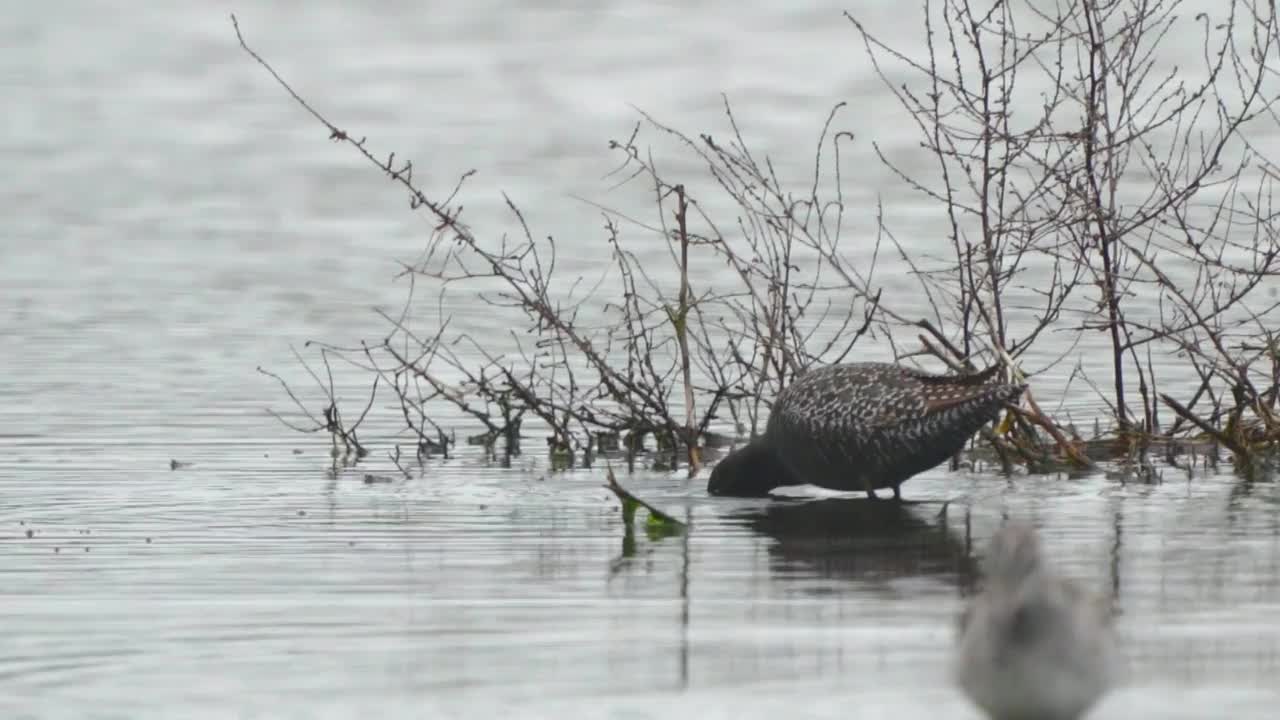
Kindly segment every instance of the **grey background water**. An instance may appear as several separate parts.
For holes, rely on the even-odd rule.
[[[942,518],[934,505],[868,518],[856,503],[809,505],[707,499],[700,482],[644,471],[625,483],[694,525],[685,538],[637,539],[635,555],[623,558],[623,528],[598,471],[550,474],[536,452],[504,471],[470,455],[429,465],[420,478],[368,486],[362,468],[331,477],[324,439],[290,434],[262,411],[285,400],[257,364],[306,380],[287,355],[290,343],[380,336],[370,306],[396,307],[395,260],[416,254],[430,225],[347,149],[334,145],[238,50],[225,12],[236,10],[252,43],[336,121],[418,161],[419,173],[440,188],[473,167],[467,214],[502,229],[500,188],[521,202],[534,226],[589,255],[601,239],[599,213],[571,195],[624,205],[632,199],[608,193],[606,140],[629,134],[637,106],[688,132],[724,132],[720,93],[728,92],[759,150],[797,173],[809,162],[814,136],[834,101],[854,101],[843,122],[858,135],[854,202],[883,202],[908,243],[927,243],[939,230],[870,156],[871,139],[909,159],[916,143],[866,63],[838,3],[340,3],[134,4],[109,0],[12,7],[0,24],[2,90],[0,268],[0,708],[6,717],[454,717],[977,717],[945,680],[952,618],[971,582],[972,551],[1008,513],[1036,518],[1063,569],[1116,596],[1130,666],[1125,685],[1100,707],[1097,717],[1272,717],[1280,668],[1280,494],[1274,484],[1168,470],[1153,484],[1122,483],[1113,475],[1006,479],[986,470],[926,473],[907,486],[914,498],[964,498]],[[918,42],[917,29],[895,5],[861,1],[848,7],[897,43]],[[458,322],[486,330],[483,309],[458,303]]]

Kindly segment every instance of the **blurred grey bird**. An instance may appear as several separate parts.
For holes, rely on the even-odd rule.
[[[1075,720],[1084,716],[1110,687],[1119,668],[1118,651],[1111,631],[1111,608],[1070,581],[1055,575],[1042,555],[1038,535],[1030,525],[1011,521],[994,535],[984,561],[985,587],[960,616],[954,675],[962,691],[993,720]]]
[[[765,496],[776,487],[806,483],[837,490],[865,492],[874,499],[876,489],[891,488],[895,498],[901,499],[900,484],[916,474],[934,467],[958,452],[976,431],[996,417],[1002,407],[1020,396],[1026,385],[991,382],[1000,366],[967,375],[936,375],[888,363],[852,363],[825,367],[800,374],[777,396],[764,433],[722,459],[712,470],[707,492],[718,495]]]

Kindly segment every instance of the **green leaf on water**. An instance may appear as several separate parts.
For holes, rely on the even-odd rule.
[[[651,511],[646,520],[645,527],[646,535],[651,541],[679,535],[684,531],[684,524],[663,513],[659,513]]]
[[[621,498],[622,510],[622,517],[625,525],[629,527],[633,526],[636,512],[640,505],[639,501],[635,497],[628,496]]]
[[[618,484],[611,467],[606,470],[608,483],[604,486],[618,497],[621,503],[623,523],[629,529],[633,527],[637,510],[642,507],[648,511],[648,516],[645,523],[646,533],[651,539],[656,539],[680,534],[684,528],[684,524],[674,518],[633,495]]]

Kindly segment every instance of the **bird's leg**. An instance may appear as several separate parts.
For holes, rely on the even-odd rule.
[[[864,474],[861,478],[861,483],[868,499],[875,500],[879,499],[875,491],[871,478]]]
[[[864,475],[862,479],[862,483],[865,491],[869,499],[873,500],[877,500],[879,499],[876,493],[870,478]]]

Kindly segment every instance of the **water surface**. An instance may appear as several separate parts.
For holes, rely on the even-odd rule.
[[[1157,483],[1121,483],[1116,476],[1005,478],[990,468],[927,472],[905,486],[910,499],[957,501],[872,513],[858,500],[750,501],[707,498],[701,481],[648,470],[622,477],[625,485],[692,525],[686,536],[626,543],[618,511],[597,469],[552,474],[536,451],[504,470],[467,453],[395,482],[364,484],[364,473],[393,474],[384,436],[364,465],[333,475],[325,439],[291,434],[263,413],[286,400],[254,367],[264,365],[307,387],[287,348],[313,337],[342,343],[381,336],[370,306],[398,307],[395,261],[421,249],[428,225],[346,149],[335,146],[238,51],[223,8],[188,2],[146,8],[106,1],[25,6],[6,17],[1,81],[5,94],[0,234],[0,548],[0,707],[6,717],[495,717],[977,717],[945,679],[953,616],[973,586],[974,553],[1007,514],[1035,519],[1060,567],[1115,598],[1129,662],[1127,683],[1098,709],[1097,718],[1271,718],[1280,668],[1280,493],[1272,482],[1244,483],[1225,473],[1164,470]],[[640,199],[608,194],[606,140],[628,135],[638,106],[689,132],[723,131],[720,92],[730,93],[751,137],[787,171],[805,168],[816,131],[835,100],[859,101],[845,119],[864,152],[855,199],[907,220],[906,242],[927,243],[938,231],[869,159],[870,139],[908,155],[914,146],[834,4],[705,2],[692,6],[621,3],[355,7],[331,3],[250,4],[236,8],[249,39],[340,123],[411,155],[438,185],[477,167],[467,211],[475,219],[501,218],[500,187],[522,202],[532,223],[591,258],[602,246],[599,214],[572,193],[625,205]],[[913,35],[875,2],[852,8],[904,43]],[[460,303],[456,323],[475,332],[506,329],[481,308]],[[1097,407],[1095,398],[1071,395],[1071,407]],[[1169,363],[1166,384],[1188,379]]]

